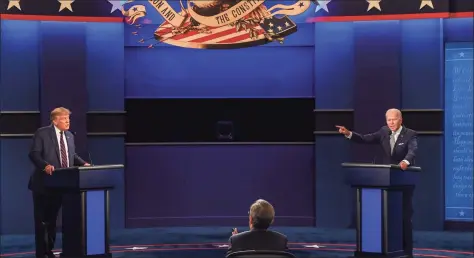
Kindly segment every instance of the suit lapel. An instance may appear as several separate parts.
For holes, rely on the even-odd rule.
[[[388,136],[386,140],[384,145],[389,156],[393,156],[395,154],[397,147],[399,144],[399,143],[403,142],[404,135],[406,132],[406,128],[402,127],[402,128],[398,136],[394,146],[393,149],[393,153],[391,152],[390,143],[390,136]]]
[[[54,145],[54,148],[58,159],[60,162],[59,146],[58,148],[59,144],[57,139],[56,130],[55,132],[55,128],[52,124],[50,132],[51,139]]]
[[[404,135],[406,131],[407,130],[403,127],[402,126],[402,130],[401,130],[396,142],[395,143],[394,150],[396,145],[397,147],[399,143],[402,142],[403,142]]]
[[[391,156],[390,139],[390,135],[388,134],[384,136],[383,144],[383,148],[389,157],[390,156]]]

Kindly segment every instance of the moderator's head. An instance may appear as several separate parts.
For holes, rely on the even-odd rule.
[[[70,117],[71,111],[63,107],[58,107],[51,111],[50,118],[51,122],[61,131],[65,131],[69,130],[70,124]]]
[[[262,199],[259,199],[252,204],[250,208],[249,215],[249,227],[252,229],[268,229],[273,222],[274,220],[275,212],[273,206],[268,202]]]
[[[395,132],[396,131],[401,127],[402,123],[402,114],[400,110],[396,109],[388,109],[386,113],[386,122],[391,131]]]

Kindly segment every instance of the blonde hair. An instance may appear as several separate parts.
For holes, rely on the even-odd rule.
[[[71,114],[71,111],[69,109],[62,107],[58,107],[54,109],[53,109],[50,114],[50,120],[52,121],[56,119],[56,117],[60,116],[69,115]]]

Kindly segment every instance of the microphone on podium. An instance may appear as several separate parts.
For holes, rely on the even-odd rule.
[[[90,152],[88,152],[89,159],[91,167],[92,165],[93,167],[93,162],[92,161]]]
[[[92,161],[90,152],[88,150],[87,154],[88,152],[89,161],[91,166],[93,166],[93,162]],[[75,131],[71,131],[71,132],[75,137],[77,133]]]

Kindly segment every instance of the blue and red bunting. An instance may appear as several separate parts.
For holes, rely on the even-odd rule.
[[[316,17],[325,16],[347,16],[370,15],[383,15],[404,14],[427,13],[439,13],[437,12],[445,13],[449,12],[449,2],[446,0],[436,0],[426,1],[426,5],[421,8],[422,0],[398,0],[396,1],[390,0],[333,0],[331,1],[318,1],[321,2],[326,2],[327,10],[322,9],[318,10],[315,14]]]
[[[465,17],[474,17],[474,2],[463,0],[400,0],[396,1],[390,0],[315,0],[317,5],[315,15],[307,21],[313,22],[322,21],[347,21],[366,20],[409,19],[432,18]]]
[[[0,13],[10,15],[10,14],[25,15],[50,16],[81,17],[123,17],[120,7],[126,1],[116,0],[76,0],[72,1],[62,0],[0,0]]]
[[[369,17],[373,16],[374,20],[385,17],[393,17],[407,15],[421,15],[427,18],[448,17],[450,13],[463,13],[463,17],[472,17],[474,13],[474,0],[307,0],[312,2],[316,7],[316,11],[309,20],[315,21],[320,20],[329,20],[336,17]],[[2,14],[2,19],[5,15],[28,15],[61,17],[65,20],[69,17],[115,17],[120,18],[124,16],[118,8],[127,1],[121,0],[60,0],[0,0],[0,14]],[[269,3],[281,2],[275,0],[265,0]],[[136,0],[137,2],[147,0]],[[289,0],[280,0],[286,2]]]

